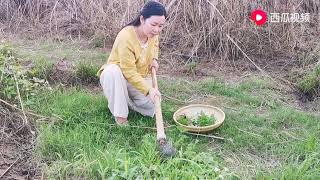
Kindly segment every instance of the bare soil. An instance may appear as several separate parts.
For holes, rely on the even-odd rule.
[[[1,126],[0,135],[0,179],[20,180],[21,179],[42,179],[40,162],[37,158],[34,152],[35,147],[36,143],[36,136],[34,132],[35,128],[33,125],[24,123],[24,119],[22,113],[16,111],[12,109],[6,107],[0,103],[0,128]]]

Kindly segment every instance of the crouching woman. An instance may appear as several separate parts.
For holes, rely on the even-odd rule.
[[[123,125],[128,123],[129,108],[142,114],[143,115],[153,117],[155,113],[155,109],[154,102],[155,96],[161,96],[160,92],[152,86],[151,78],[146,78],[151,71],[150,67],[154,67],[157,71],[159,67],[157,62],[159,51],[159,34],[163,28],[166,20],[166,12],[165,8],[161,3],[154,1],[149,1],[144,6],[137,18],[132,21],[119,32],[113,45],[111,53],[106,64],[101,67],[98,73],[100,77],[100,83],[103,89],[103,92],[108,101],[108,107],[115,119],[117,124]]]

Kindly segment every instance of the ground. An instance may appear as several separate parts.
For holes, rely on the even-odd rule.
[[[36,136],[29,131],[25,125],[22,117],[20,112],[16,111],[14,108],[10,110],[1,105],[0,119],[1,117],[1,142],[0,147],[1,151],[0,158],[0,173],[1,179],[40,179],[41,175],[41,161],[34,153],[36,142]],[[35,127],[32,126],[32,132],[35,132]]]
[[[224,63],[219,60],[185,65],[180,61],[165,57],[160,63],[159,86],[163,96],[162,107],[164,119],[168,127],[165,131],[178,152],[175,158],[163,161],[157,152],[155,143],[154,120],[132,112],[129,117],[130,126],[124,128],[116,126],[107,110],[107,104],[97,83],[93,84],[52,85],[52,89],[38,94],[37,98],[27,107],[28,111],[32,111],[45,117],[41,122],[34,122],[38,130],[36,146],[33,153],[33,157],[39,157],[44,164],[40,171],[50,178],[73,178],[77,179],[94,178],[103,179],[108,177],[129,179],[136,178],[185,178],[190,179],[196,177],[202,178],[253,179],[283,178],[288,179],[316,179],[320,177],[319,148],[319,112],[316,106],[309,105],[314,109],[307,109],[304,103],[300,102],[294,90],[279,78],[269,78],[259,72],[248,68],[248,62]],[[67,61],[75,68],[81,63],[98,66],[105,62],[110,48],[92,48],[88,42],[82,41],[72,41],[57,42],[53,40],[37,40],[19,39],[12,37],[7,39],[15,50],[18,56],[25,61],[36,62],[43,59],[52,63]],[[213,105],[221,108],[226,114],[225,124],[205,137],[186,134],[176,127],[172,119],[172,114],[180,107],[194,103],[200,103]],[[15,163],[7,174],[16,179],[28,176],[14,169],[25,169],[26,164],[34,161],[27,161],[23,163]],[[5,141],[6,146],[1,146],[6,157],[11,155],[13,147]],[[15,157],[1,160],[2,169],[9,167],[14,161]],[[210,138],[211,134],[225,139]],[[34,141],[21,144],[29,146]],[[280,73],[281,69],[275,72]]]

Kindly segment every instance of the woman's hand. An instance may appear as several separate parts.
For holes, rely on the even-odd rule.
[[[153,60],[150,66],[150,70],[153,66],[157,72],[159,68],[159,66],[156,59],[153,59]]]
[[[156,95],[157,97],[158,95],[161,102],[161,96],[160,92],[156,89],[155,88],[151,88],[149,91],[149,96],[153,103],[154,102],[155,102]]]

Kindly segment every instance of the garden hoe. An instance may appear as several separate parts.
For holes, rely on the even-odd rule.
[[[172,157],[174,156],[176,151],[168,142],[164,131],[164,127],[162,114],[160,98],[159,96],[156,96],[155,99],[156,121],[157,137],[157,139],[158,147],[160,152],[163,157],[167,158]],[[152,74],[152,82],[153,88],[157,89],[158,91],[158,86],[157,81],[156,72],[154,67],[151,68]]]

